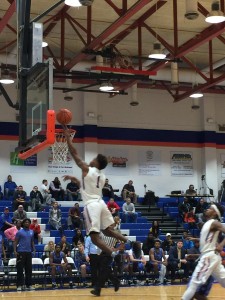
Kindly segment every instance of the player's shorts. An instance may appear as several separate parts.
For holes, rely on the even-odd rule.
[[[108,208],[104,201],[101,199],[89,203],[84,207],[83,216],[84,216],[86,232],[88,234],[91,232],[97,232],[99,233],[100,231],[105,229],[111,225],[114,224],[114,220],[111,213]]]
[[[199,285],[205,284],[210,276],[211,274],[218,282],[225,281],[225,269],[223,265],[221,263],[221,257],[219,253],[215,253],[213,250],[209,252],[202,255],[196,267],[192,276],[192,280],[191,281],[196,283]]]

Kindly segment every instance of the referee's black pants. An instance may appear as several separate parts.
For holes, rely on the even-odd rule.
[[[98,274],[99,270],[98,265],[99,265],[100,255],[96,254],[89,254],[90,261],[91,273],[91,278],[92,286],[96,286],[97,282]]]
[[[17,255],[17,260],[16,264],[17,270],[17,287],[19,286],[23,286],[24,284],[24,279],[23,270],[25,270],[25,283],[26,287],[28,287],[32,285],[32,253],[30,252],[18,252]]]
[[[114,284],[117,279],[117,277],[113,274],[111,265],[112,263],[112,258],[109,254],[105,253],[102,252],[99,256],[98,273],[98,275],[96,287],[97,290],[101,290],[102,286],[103,288],[105,283],[109,278],[113,283]]]

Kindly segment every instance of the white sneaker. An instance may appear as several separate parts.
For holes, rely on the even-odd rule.
[[[18,286],[17,289],[17,291],[22,291],[22,287],[20,286]]]
[[[34,291],[36,289],[34,287],[30,286],[26,287],[26,290],[29,291]]]

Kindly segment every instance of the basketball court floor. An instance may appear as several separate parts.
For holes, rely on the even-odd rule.
[[[106,300],[119,300],[117,299],[130,300],[134,299],[137,300],[176,300],[181,299],[181,297],[186,288],[186,285],[177,285],[173,286],[166,286],[132,287],[122,287],[118,292],[114,292],[113,288],[108,288],[102,289],[102,293],[99,299]],[[39,299],[46,300],[60,299],[61,296],[63,300],[71,300],[77,298],[84,300],[97,298],[90,294],[90,288],[86,289],[74,289],[46,290],[27,292],[6,292],[1,293],[1,299],[16,300],[35,300]],[[225,300],[225,290],[218,284],[214,284],[209,296],[208,297],[209,300]]]

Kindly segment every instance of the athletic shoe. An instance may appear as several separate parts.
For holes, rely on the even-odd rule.
[[[114,287],[114,291],[117,292],[119,290],[120,286],[120,281],[117,277],[113,282]]]
[[[195,293],[194,297],[193,298],[193,299],[200,300],[205,300],[209,299],[205,296],[198,293]]]
[[[25,289],[25,290],[30,291],[34,291],[35,289],[35,288],[31,286],[27,286]]]
[[[18,286],[17,289],[17,291],[22,291],[22,287],[20,286]]]
[[[154,282],[154,284],[160,284],[160,280],[159,279],[155,279]]]
[[[70,281],[69,286],[71,288],[75,288],[75,286],[72,281],[71,283]]]
[[[89,292],[94,295],[99,297],[101,292],[101,290],[99,289],[94,289]]]
[[[57,287],[56,283],[52,283],[52,289],[56,289]]]

